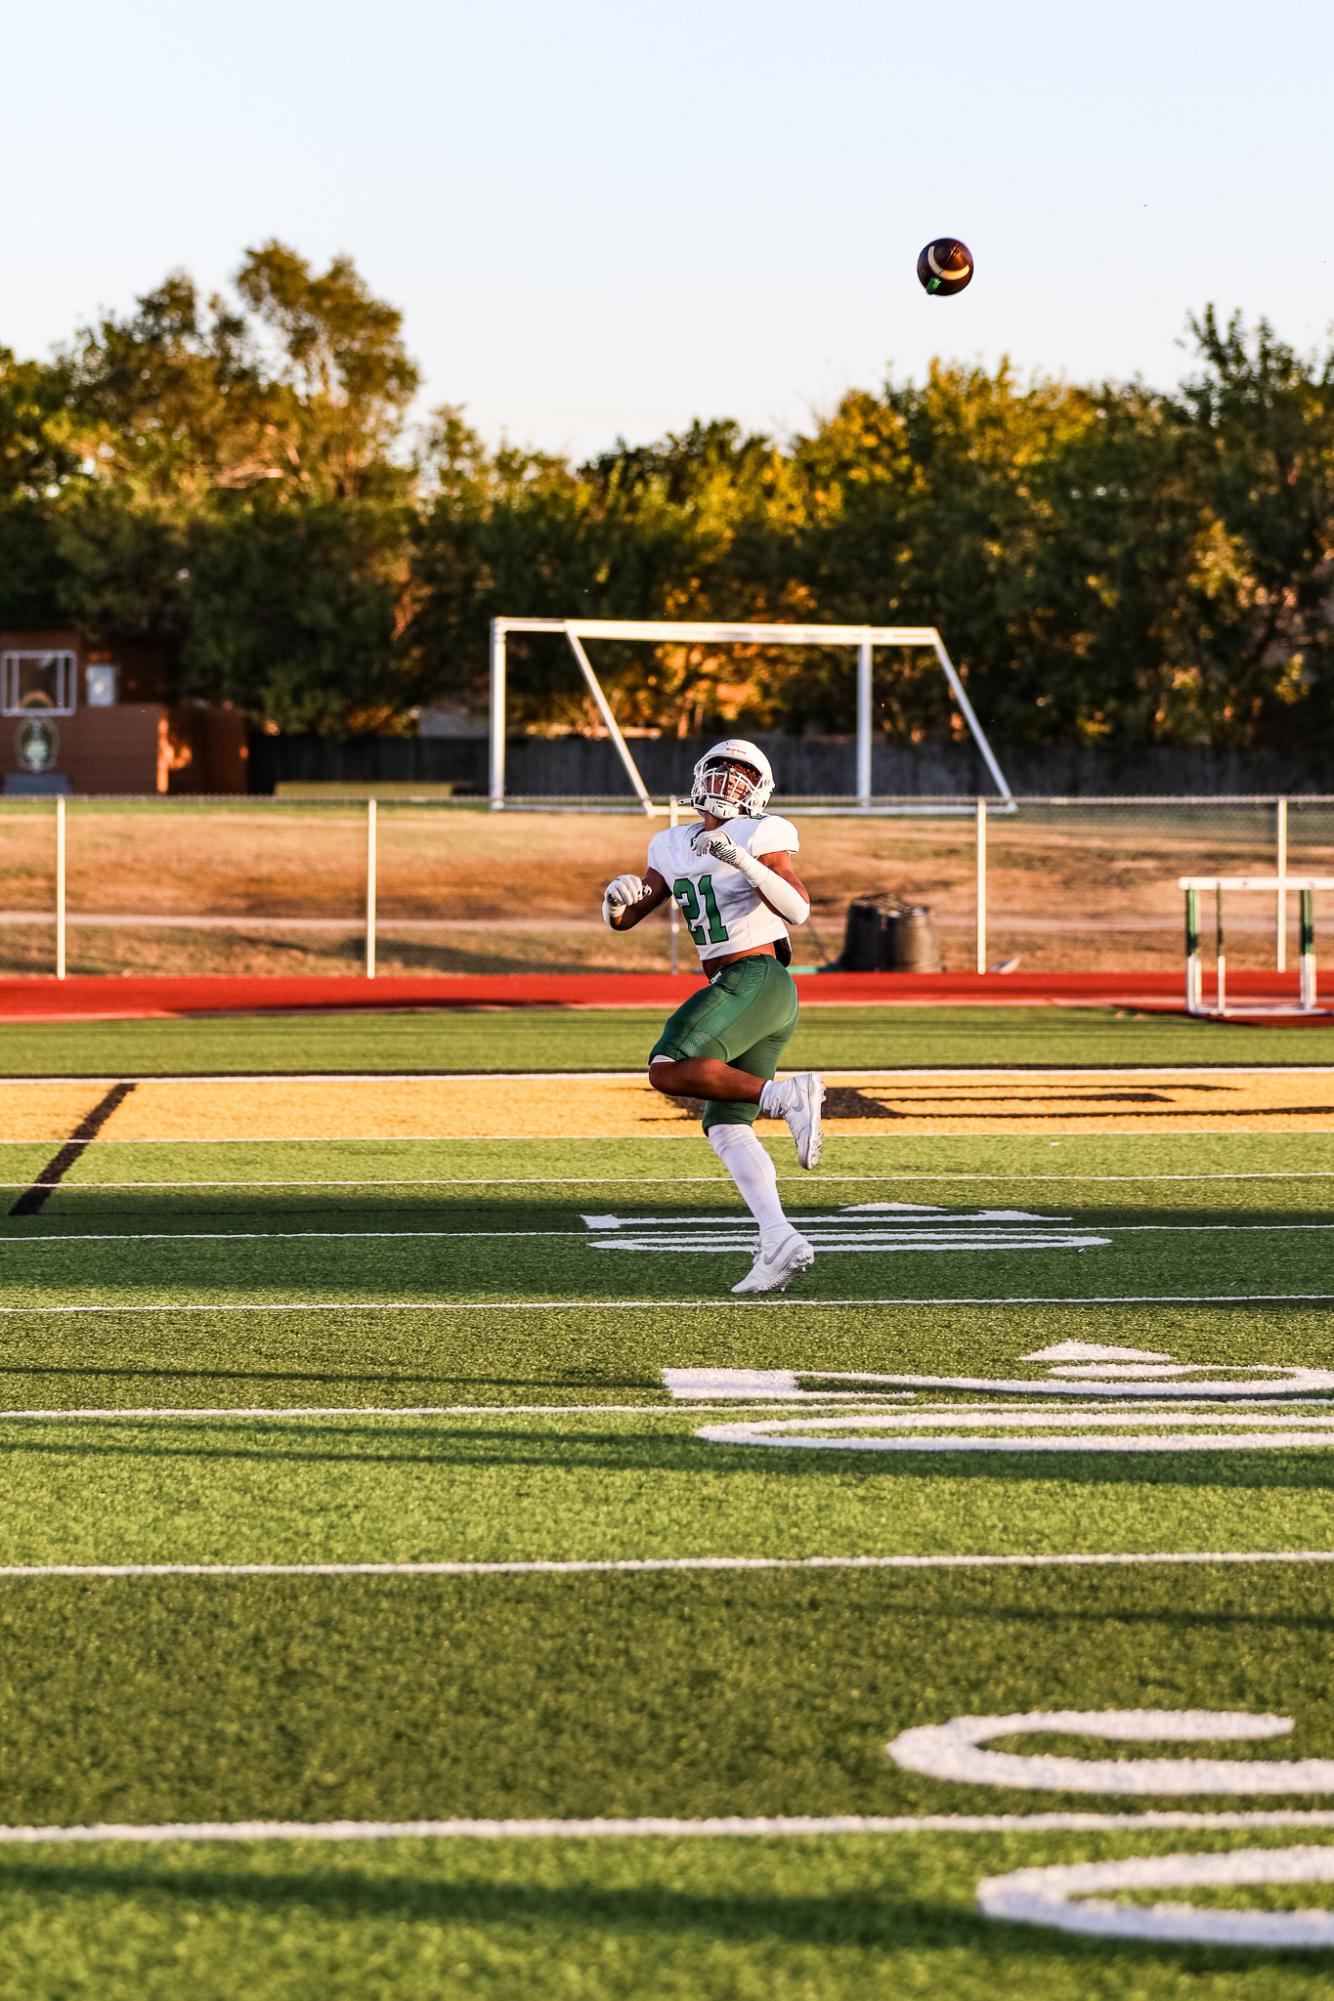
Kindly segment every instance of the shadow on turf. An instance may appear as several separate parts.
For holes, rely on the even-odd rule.
[[[522,1390],[549,1396],[563,1389],[599,1389],[611,1396],[618,1392],[648,1397],[661,1392],[660,1382],[651,1375],[617,1378],[592,1369],[575,1369],[539,1377],[428,1375],[419,1370],[398,1372],[383,1369],[358,1375],[345,1370],[205,1369],[176,1366],[148,1367],[105,1363],[79,1365],[31,1360],[21,1364],[0,1364],[0,1381],[13,1376],[28,1384],[41,1377],[89,1379],[113,1383],[121,1379],[196,1382],[239,1382],[255,1388],[272,1383],[305,1383],[332,1387],[400,1385],[447,1393],[460,1402],[479,1389]],[[499,1413],[509,1407],[501,1401],[494,1406]]]
[[[447,1423],[362,1422],[224,1419],[189,1420],[190,1424],[261,1425],[265,1442],[190,1439],[184,1442],[153,1442],[140,1421],[127,1413],[131,1436],[114,1437],[115,1419],[99,1420],[99,1436],[61,1435],[35,1436],[40,1421],[27,1420],[4,1441],[7,1458],[116,1458],[339,1465],[417,1465],[501,1468],[549,1467],[570,1475],[594,1471],[726,1476],[731,1483],[744,1474],[833,1483],[942,1478],[1033,1484],[1315,1491],[1334,1489],[1334,1451],[1239,1451],[1223,1443],[1217,1452],[1163,1453],[819,1453],[795,1449],[727,1448],[686,1437],[609,1439],[605,1432],[507,1431],[501,1436]]]
[[[183,1236],[210,1224],[255,1242],[292,1228],[337,1238],[356,1231],[402,1231],[449,1232],[523,1236],[552,1232],[544,1256],[557,1244],[591,1248],[583,1214],[613,1211],[624,1226],[661,1225],[666,1217],[727,1217],[748,1228],[749,1220],[729,1184],[720,1177],[685,1181],[646,1201],[631,1175],[573,1184],[560,1196],[448,1184],[380,1190],[374,1180],[357,1187],[173,1187],[97,1191],[87,1182],[75,1189],[54,1188],[39,1216],[12,1215],[13,1190],[0,1199],[0,1242],[59,1234],[70,1246],[81,1233],[101,1237],[99,1255],[119,1248],[106,1235],[107,1225],[119,1226],[130,1249],[135,1235],[179,1231]],[[1205,1230],[1224,1225],[1258,1227],[1334,1222],[1334,1213],[1315,1202],[1305,1207],[1283,1206],[1190,1207],[1127,1202],[1078,1202],[1053,1183],[1009,1196],[1037,1216],[1091,1232],[1157,1224]],[[804,1217],[829,1215],[855,1206],[860,1190],[850,1181],[822,1185],[814,1175],[786,1194],[791,1220],[800,1228]],[[995,1203],[994,1186],[981,1182],[974,1193],[956,1183],[940,1206],[964,1218]],[[901,1197],[931,1205],[931,1184],[894,1184],[881,1173],[865,1175],[881,1199]],[[615,1268],[656,1256],[690,1256],[686,1246],[619,1256],[600,1251],[595,1266]],[[904,1254],[825,1253],[834,1269],[868,1260],[898,1265]],[[965,1262],[982,1270],[992,1262],[993,1254],[966,1256]],[[692,1155],[689,1176],[708,1174],[708,1162]],[[919,1253],[929,1265],[962,1252]],[[713,1267],[729,1261],[719,1254],[705,1259]],[[999,1171],[994,1182],[1009,1187],[1011,1179]]]
[[[613,1207],[626,1223],[695,1209],[690,1200],[621,1203],[612,1189],[598,1188],[539,1202],[422,1199],[366,1206],[344,1196],[285,1208],[277,1191],[266,1191],[262,1205],[211,1210],[191,1192],[148,1193],[101,1215],[99,1198],[81,1196],[41,1215],[0,1222],[0,1243],[68,1236],[68,1240],[16,1260],[33,1303],[123,1305],[127,1320],[135,1317],[134,1295],[231,1308],[253,1302],[260,1316],[271,1310],[263,1295],[309,1300],[315,1286],[353,1311],[384,1298],[414,1304],[540,1306],[544,1295],[601,1302],[717,1299],[723,1326],[754,1329],[765,1304],[732,1301],[728,1290],[746,1269],[747,1251],[699,1253],[683,1223],[683,1247],[622,1252],[596,1247],[579,1219],[583,1208]],[[1330,1239],[1308,1228],[1332,1220],[1319,1206],[1262,1208],[1185,1208],[1072,1205],[1053,1190],[1035,1210],[1112,1241],[1077,1253],[1040,1249],[824,1252],[783,1302],[789,1308],[897,1296],[1038,1299],[1078,1312],[1082,1296],[1135,1299],[1141,1340],[1145,1313],[1158,1298],[1186,1308],[1196,1295],[1210,1299],[1210,1313],[1230,1322],[1254,1312],[1251,1297],[1328,1292]],[[699,1213],[739,1215],[722,1186],[707,1188]],[[837,1202],[813,1186],[794,1217],[827,1212]],[[1118,1227],[1159,1223],[1182,1234],[1118,1235]],[[192,1232],[219,1232],[211,1241],[174,1241]],[[424,1231],[401,1240],[358,1232]],[[163,1240],[134,1242],[134,1233],[166,1232]],[[1322,1358],[1296,1352],[1280,1358],[1295,1362]],[[805,1368],[819,1359],[808,1351],[797,1358]],[[126,1240],[105,1240],[109,1224]],[[310,1241],[280,1233],[312,1231]],[[1191,1339],[1182,1358],[1199,1351]]]
[[[969,1906],[868,1891],[817,1896],[702,1894],[649,1886],[634,1889],[430,1881],[412,1875],[360,1878],[349,1871],[299,1872],[249,1877],[207,1871],[52,1864],[6,1858],[0,1869],[0,1894],[12,1888],[85,1897],[155,1898],[289,1913],[304,1910],[339,1919],[392,1918],[478,1927],[544,1924],[565,1932],[702,1933],[734,1943],[812,1945],[904,1952],[972,1950],[992,1965],[1016,1958],[1039,1977],[1043,1961],[1106,1961],[1107,1943],[985,1921]],[[1195,1947],[1160,1948],[1118,1939],[1114,1947],[1120,1969],[1168,1965],[1182,1972],[1241,1964],[1257,1968],[1255,1953]],[[1315,1955],[1287,1952],[1282,1958],[1304,1960]]]

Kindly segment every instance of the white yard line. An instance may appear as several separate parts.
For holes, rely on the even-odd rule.
[[[1334,1292],[1215,1294],[947,1296],[889,1296],[854,1298],[794,1298],[786,1295],[739,1299],[728,1296],[664,1299],[567,1299],[502,1301],[440,1300],[349,1300],[233,1302],[126,1301],[115,1304],[0,1305],[0,1315],[130,1315],[186,1313],[407,1313],[573,1312],[665,1310],[742,1311],[786,1309],[825,1311],[834,1308],[1051,1306],[1070,1307],[1135,1304],[1183,1304],[1330,1303]]]
[[[252,1189],[283,1190],[414,1188],[611,1186],[616,1187],[706,1185],[725,1190],[731,1185],[718,1174],[679,1175],[430,1177],[328,1177],[289,1179],[209,1179],[122,1181],[63,1180],[51,1194],[219,1189],[243,1193]],[[859,1173],[819,1173],[819,1184],[899,1182],[1008,1184],[1167,1183],[1334,1180],[1334,1170],[1211,1171],[1153,1174],[1103,1173],[1029,1174],[1003,1171],[930,1173],[921,1171],[869,1170]],[[809,1172],[778,1174],[779,1181],[811,1186]],[[28,1179],[0,1183],[0,1189],[27,1189]]]
[[[635,1575],[663,1573],[876,1571],[995,1571],[1082,1568],[1136,1568],[1148,1566],[1269,1565],[1320,1566],[1334,1564],[1334,1551],[1296,1551],[1089,1552],[1038,1554],[906,1554],[790,1557],[714,1556],[603,1559],[269,1562],[0,1565],[0,1580],[19,1582],[52,1579],[147,1580],[173,1578],[220,1579],[286,1577],[338,1578]]]
[[[37,1086],[124,1082],[143,1084],[355,1083],[483,1082],[490,1080],[520,1082],[619,1081],[644,1079],[643,1067],[609,1070],[573,1069],[534,1071],[488,1070],[479,1071],[325,1072],[142,1073],[127,1071],[0,1078],[4,1086]],[[1202,1063],[1190,1065],[1081,1065],[922,1067],[827,1065],[826,1075],[839,1079],[885,1079],[898,1084],[922,1080],[993,1081],[1063,1079],[1102,1081],[1122,1079],[1212,1079],[1233,1075],[1258,1076],[1324,1076],[1334,1071],[1334,1064],[1285,1064],[1251,1065]]]
[[[316,1418],[382,1418],[576,1416],[625,1415],[674,1418],[692,1422],[694,1413],[736,1413],[751,1418],[789,1418],[795,1399],[756,1400],[746,1396],[727,1401],[684,1399],[668,1404],[363,1405],[309,1406],[27,1407],[0,1410],[0,1422],[193,1421],[265,1420],[277,1423]],[[900,1390],[881,1393],[833,1392],[823,1396],[802,1392],[799,1408],[804,1411],[839,1413],[852,1409],[867,1424],[897,1413],[913,1401],[913,1391]],[[1279,1395],[1285,1422],[1308,1414],[1312,1407],[1325,1410],[1329,1405],[1312,1396],[1286,1397],[1281,1388],[1272,1395],[1223,1400],[1203,1393],[1191,1396],[1189,1409],[1274,1412]],[[1047,1402],[1035,1421],[1042,1422],[1046,1409],[1098,1417],[1103,1422],[1128,1422],[1149,1418],[1175,1422],[1182,1400],[1167,1402],[1137,1397],[1123,1415],[1109,1421],[1105,1404]],[[1015,1406],[990,1403],[956,1402],[933,1407],[937,1418],[986,1416],[995,1411],[1008,1415]],[[1072,1399],[1086,1393],[1085,1386],[1074,1379],[1067,1390]]]
[[[615,1134],[571,1131],[558,1137],[548,1133],[460,1134],[356,1134],[159,1137],[120,1138],[98,1134],[81,1146],[169,1146],[180,1148],[200,1146],[316,1145],[337,1148],[408,1145],[446,1147],[452,1152],[461,1146],[532,1145],[652,1143],[659,1139],[699,1139],[699,1126],[684,1117],[659,1131]],[[1257,1133],[1238,1124],[1234,1131],[1215,1126],[1117,1132],[1106,1128],[1061,1134],[1059,1144],[1076,1139],[1104,1142],[1255,1138]],[[904,1131],[896,1129],[832,1135],[859,1143],[916,1142],[938,1146],[942,1141],[1006,1139],[1017,1138],[1031,1146],[1045,1138],[1042,1132],[966,1132]],[[0,1139],[0,1146],[38,1148],[67,1141],[68,1129],[18,1139]],[[1302,1128],[1264,1134],[1265,1139],[1289,1139],[1310,1144],[1311,1139],[1329,1136],[1331,1128]],[[960,1113],[947,1111],[923,1116],[987,1120],[991,1115],[983,1108]],[[1277,1117],[1289,1114],[1256,1107],[1255,1116]],[[1201,1116],[1225,1117],[1225,1107],[1217,1112],[1201,1111]],[[1078,1107],[1064,1116],[1079,1118]],[[1151,1107],[1142,1116],[1160,1116]]]
[[[243,1193],[253,1189],[292,1190],[403,1188],[612,1186],[616,1187],[708,1185],[727,1190],[730,1184],[717,1174],[666,1176],[566,1176],[317,1178],[311,1179],[215,1179],[120,1181],[82,1181],[67,1179],[51,1189],[51,1196],[139,1191],[181,1191],[222,1189]],[[997,1172],[930,1173],[919,1171],[869,1170],[863,1173],[820,1173],[819,1184],[899,1182],[1010,1184],[1161,1183],[1334,1180],[1334,1170],[1288,1170],[1146,1174],[1040,1174]],[[778,1175],[779,1182],[810,1185],[808,1173]],[[0,1191],[27,1189],[30,1180],[0,1181]]]
[[[518,1404],[511,1405],[309,1406],[52,1407],[0,1410],[0,1423],[21,1421],[266,1420],[279,1422],[313,1418],[374,1417],[378,1418],[563,1416],[616,1414],[687,1418],[696,1411],[790,1414],[793,1399],[756,1403],[747,1397],[724,1402],[698,1402],[693,1399],[665,1404]],[[883,1414],[881,1406],[896,1406],[910,1393],[864,1394],[846,1392],[820,1397],[801,1396],[802,1409],[824,1405],[842,1410],[851,1403],[869,1419]],[[1158,1407],[1135,1400],[1135,1414]],[[1256,1402],[1269,1409],[1267,1399],[1247,1399],[1246,1403]],[[972,1406],[952,1405],[950,1410],[971,1410]]]
[[[1187,1233],[1191,1234],[1260,1232],[1264,1233],[1318,1231],[1334,1228],[1334,1224],[1321,1222],[1309,1223],[1289,1223],[1268,1222],[1260,1224],[1238,1224],[1228,1223],[1206,1224],[1126,1224],[1116,1223],[1097,1226],[1116,1230],[1119,1234],[1138,1233]]]
[[[1153,1810],[1136,1812],[1055,1811],[1024,1814],[972,1814],[566,1818],[308,1822],[267,1820],[0,1827],[0,1845],[28,1846],[110,1843],[360,1841],[462,1839],[497,1840],[680,1838],[785,1838],[938,1835],[1010,1835],[1066,1833],[1334,1829],[1334,1809],[1250,1810],[1246,1811]]]
[[[0,1246],[53,1244],[125,1242],[250,1242],[266,1240],[299,1240],[342,1241],[358,1239],[445,1239],[470,1240],[575,1239],[591,1241],[588,1227],[578,1230],[538,1231],[361,1230],[167,1232],[85,1232],[31,1235],[0,1233]],[[753,1225],[745,1238],[748,1244],[755,1238]],[[733,1223],[733,1218],[720,1216],[711,1220]],[[692,1220],[709,1221],[708,1216]]]
[[[590,1225],[581,1230],[315,1230],[112,1232],[0,1233],[0,1246],[33,1248],[45,1244],[170,1242],[352,1241],[357,1240],[508,1241],[573,1239],[592,1243],[597,1231]],[[818,1247],[862,1246],[869,1251],[885,1247],[870,1229],[853,1228],[873,1220],[875,1232],[894,1232],[912,1240],[911,1248],[972,1248],[965,1230],[946,1227],[985,1219],[941,1217],[812,1215],[793,1210],[790,1220],[806,1229],[825,1224],[844,1226],[835,1245],[828,1236],[812,1238]],[[660,1244],[644,1234],[669,1226],[710,1226],[736,1234],[738,1247],[751,1247],[755,1228],[742,1217],[724,1212],[698,1212],[691,1216],[625,1218],[622,1226],[636,1248],[660,1249],[680,1256],[684,1246],[664,1238]],[[1301,1233],[1334,1231],[1334,1222],[1239,1224],[1140,1224],[1098,1223],[1087,1227],[1124,1234]],[[1004,1219],[998,1227],[987,1224],[988,1241],[1001,1248],[1011,1233],[1017,1250],[1039,1241],[1021,1226],[1007,1233]],[[1069,1217],[1033,1219],[1040,1222],[1070,1222]]]

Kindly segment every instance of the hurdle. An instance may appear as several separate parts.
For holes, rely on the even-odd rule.
[[[1283,1015],[1324,1013],[1317,1005],[1317,971],[1314,932],[1314,892],[1334,889],[1334,877],[1286,875],[1279,876],[1181,877],[1177,885],[1185,892],[1185,1004],[1188,1015],[1225,1019],[1231,1013]],[[1281,912],[1289,890],[1299,895],[1299,996],[1296,1008],[1282,1004],[1237,1008],[1228,1007],[1223,892],[1262,892],[1278,898]],[[1215,994],[1212,1008],[1204,1002],[1199,896],[1213,892],[1214,901],[1215,953]]]

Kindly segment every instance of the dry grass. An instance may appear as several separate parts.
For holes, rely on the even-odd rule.
[[[213,918],[209,929],[135,924],[70,929],[72,972],[344,973],[361,967],[365,879],[365,809],[267,801],[210,808],[144,802],[133,806],[76,802],[69,812],[69,909],[73,917]],[[665,920],[614,940],[597,920],[602,885],[616,871],[641,868],[650,827],[639,814],[504,813],[387,805],[380,810],[379,965],[383,972],[660,969],[669,961]],[[1068,970],[1181,963],[1179,874],[1273,870],[1272,827],[1268,813],[1204,807],[1185,810],[1132,808],[1025,812],[990,824],[989,957],[1019,955],[1026,969]],[[813,893],[815,930],[797,938],[797,960],[815,962],[838,952],[847,900],[858,891],[894,889],[931,906],[951,969],[973,962],[974,846],[970,820],[811,818],[802,821],[803,873]],[[36,914],[51,910],[53,890],[52,814],[43,807],[0,810],[0,912]],[[1267,900],[1233,898],[1229,906],[1229,955],[1237,965],[1273,963],[1273,910]],[[53,941],[49,926],[0,922],[0,971],[49,970]],[[1334,825],[1312,811],[1295,817],[1289,868],[1334,872]],[[312,918],[338,928],[305,929]],[[682,964],[693,957],[683,935]]]

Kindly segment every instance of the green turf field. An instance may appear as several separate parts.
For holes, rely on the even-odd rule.
[[[685,1139],[266,1140],[261,1085],[252,1140],[91,1140],[26,1213],[21,1203],[58,1150],[47,1134],[1,1147],[0,1266],[0,1991],[42,1997],[707,1997],[1236,2001],[1316,1995],[1334,1974],[1334,1371],[1334,1131],[838,1136],[804,1176],[781,1129],[763,1128],[818,1262],[780,1301],[732,1300],[750,1236],[712,1152]],[[4,1029],[5,1074],[126,1076],[214,1071],[611,1068],[637,1061],[645,1025],[635,1017],[544,1013]],[[808,1014],[799,1059],[836,1063],[1321,1062],[1322,1037],[1032,1011]],[[1077,1872],[1138,1860],[1130,1886]]]
[[[662,1014],[644,1009],[530,1009],[501,1012],[439,1009],[385,1013],[250,1016],[0,1025],[0,1075],[222,1074],[310,1069],[323,1072],[532,1069],[607,1070],[642,1065],[661,1025]],[[825,1068],[916,1065],[1321,1064],[1333,1061],[1334,1033],[1316,1028],[1291,1029],[1061,1007],[832,1007],[807,1009],[789,1051],[793,1067],[817,1063]]]

